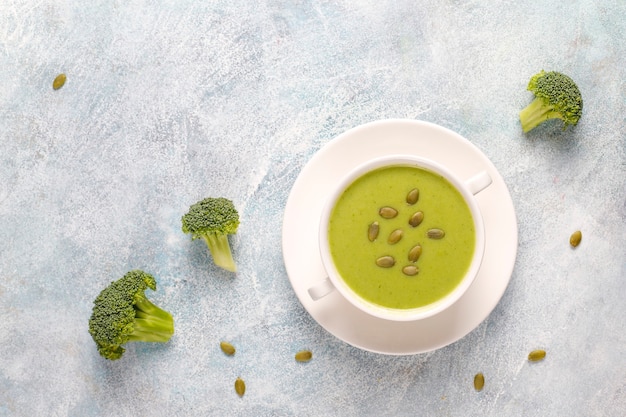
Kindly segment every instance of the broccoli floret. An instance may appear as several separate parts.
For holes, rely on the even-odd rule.
[[[582,115],[583,103],[581,94],[576,84],[570,77],[558,72],[547,72],[543,71],[533,76],[530,80],[527,89],[535,94],[535,99],[526,107],[520,113],[520,119],[523,131],[526,133],[545,121],[551,119],[561,119],[564,123],[563,130],[569,125],[576,125]]]
[[[232,202],[225,198],[216,198],[208,197],[190,206],[189,211],[182,218],[182,231],[185,233],[191,233],[192,239],[203,239],[206,243],[216,265],[221,267],[229,271],[236,272],[236,266],[232,256],[230,245],[228,239],[228,234],[236,234],[239,224],[239,216],[237,211]]]
[[[134,270],[127,273],[121,278],[113,282],[98,295],[95,300],[91,317],[89,321],[89,331],[97,345],[100,355],[107,359],[114,360],[121,358],[125,350],[122,346],[127,342],[167,342],[174,333],[174,323],[172,315],[168,312],[163,310],[147,299],[144,293],[146,289],[156,290],[156,282],[153,276],[140,270]]]

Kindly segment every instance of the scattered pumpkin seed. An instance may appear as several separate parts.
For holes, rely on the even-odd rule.
[[[376,264],[380,267],[387,268],[393,267],[395,264],[395,259],[391,256],[382,256],[376,260]]]
[[[410,276],[414,276],[418,274],[419,273],[419,269],[417,266],[413,265],[409,265],[404,267],[403,267],[402,271],[405,275]]]
[[[245,393],[246,388],[245,383],[239,376],[236,380],[234,385],[236,393],[242,398]]]
[[[417,227],[420,223],[421,224],[424,218],[424,215],[422,211],[417,211],[410,217],[409,221],[409,225],[413,227]]]
[[[569,241],[571,246],[573,247],[577,247],[581,242],[582,237],[582,233],[579,229],[578,231],[575,231],[570,237]]]
[[[227,355],[230,356],[234,355],[236,350],[234,346],[228,342],[224,341],[223,341],[221,342],[220,343],[220,347],[223,352]]]
[[[419,190],[416,188],[414,188],[407,194],[406,201],[409,205],[413,205],[418,202],[419,196]]]
[[[368,238],[370,242],[371,242],[375,241],[378,236],[379,232],[379,223],[375,221],[376,222],[371,223],[368,229]]]
[[[312,352],[309,350],[304,350],[297,352],[295,355],[295,360],[299,362],[307,362],[311,360],[312,358]]]
[[[384,218],[386,219],[390,219],[394,218],[398,215],[398,211],[392,207],[386,206],[379,209],[379,215]]]
[[[485,382],[483,373],[477,373],[474,377],[474,387],[476,391],[480,391],[484,388],[484,384]]]
[[[395,229],[395,230],[391,232],[388,238],[388,243],[391,244],[395,244],[399,242],[402,238],[403,236],[403,231],[400,229]]]
[[[435,228],[433,229],[429,229],[427,233],[427,236],[432,239],[441,239],[445,236],[445,232],[444,231],[440,229]]]
[[[546,355],[546,351],[545,350],[537,349],[539,350],[534,350],[529,353],[528,356],[528,360],[532,362],[535,362],[540,361],[544,359]]]
[[[413,263],[417,262],[417,261],[421,255],[422,251],[422,248],[420,244],[416,245],[412,248],[411,249],[408,254],[408,258],[409,262],[413,262]]]
[[[61,73],[55,78],[52,85],[54,90],[57,90],[61,88],[65,84],[66,80],[66,75],[63,73]]]

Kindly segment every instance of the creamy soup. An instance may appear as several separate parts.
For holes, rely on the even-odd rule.
[[[398,309],[410,309],[428,305],[446,296],[459,284],[469,268],[475,248],[475,227],[470,210],[459,191],[447,180],[434,172],[411,166],[399,165],[376,169],[356,179],[340,196],[330,216],[328,236],[331,255],[341,277],[354,292],[366,300],[384,307]]]

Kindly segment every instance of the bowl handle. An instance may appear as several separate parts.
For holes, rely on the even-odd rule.
[[[335,290],[335,288],[328,276],[324,281],[308,289],[309,295],[314,302],[324,297],[329,294]]]
[[[492,183],[492,179],[486,171],[483,171],[468,179],[465,183],[469,190],[474,196],[486,188]]]

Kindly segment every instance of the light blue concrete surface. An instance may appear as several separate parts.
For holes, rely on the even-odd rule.
[[[98,0],[3,0],[0,4],[0,348],[0,416],[626,416],[626,3],[622,0],[525,1],[302,1]],[[485,322],[462,340],[432,353],[405,357],[384,356],[355,349],[328,334],[302,308],[290,286],[281,255],[282,214],[290,189],[303,166],[330,139],[356,125],[383,118],[420,119],[440,124],[467,137],[493,161],[509,186],[519,220],[519,252],[511,282],[501,302]],[[176,316],[176,335],[167,345],[135,344],[116,363],[100,359],[86,327],[94,297],[109,282],[138,267],[156,276],[159,286],[151,298]],[[578,126],[564,132],[552,123],[524,136],[517,115],[533,96],[524,89],[530,76],[542,69],[562,71],[577,81],[584,98],[584,114]],[[230,197],[239,208],[243,222],[232,243],[239,270],[235,277],[214,267],[205,247],[180,232],[180,217],[193,202],[208,195]],[[548,350],[546,361],[528,365],[526,354],[537,347]],[[292,355],[304,347],[315,353],[308,364],[296,364]],[[218,348],[223,338],[238,346],[237,355],[227,358]],[[578,228],[584,232],[582,244],[574,251],[568,245],[569,234]],[[475,372],[486,374],[486,388],[477,394],[471,385]],[[239,399],[232,386],[239,375],[247,382],[247,393]],[[53,92],[52,80],[61,71],[68,75],[64,88]]]

